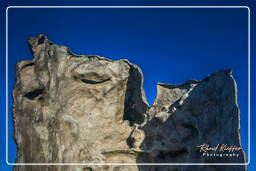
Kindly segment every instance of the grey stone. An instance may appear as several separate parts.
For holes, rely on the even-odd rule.
[[[13,105],[12,109],[14,128],[14,136],[17,146],[17,163],[101,163],[102,165],[90,166],[69,165],[61,166],[57,165],[41,166],[15,166],[14,171],[68,171],[72,170],[115,171],[159,170],[164,171],[173,170],[177,171],[210,170],[238,170],[246,170],[245,166],[192,166],[188,165],[182,166],[158,166],[126,165],[122,166],[114,165],[104,165],[104,163],[231,163],[245,163],[245,155],[243,150],[238,150],[239,157],[205,157],[198,146],[204,144],[215,145],[220,144],[241,147],[241,140],[239,132],[239,109],[237,103],[237,87],[230,70],[221,70],[210,75],[202,81],[192,80],[180,85],[173,85],[161,83],[157,83],[157,95],[153,105],[149,107],[143,88],[143,77],[141,69],[125,59],[114,61],[95,55],[75,55],[66,47],[53,44],[45,35],[40,35],[34,38],[30,38],[29,42],[34,59],[19,62],[16,67],[16,84],[13,90]]]

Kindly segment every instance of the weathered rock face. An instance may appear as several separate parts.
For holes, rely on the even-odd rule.
[[[157,84],[157,96],[153,105],[149,107],[143,91],[143,78],[141,70],[135,65],[125,60],[112,61],[102,57],[91,55],[74,55],[67,47],[55,45],[42,35],[28,40],[34,57],[33,60],[18,63],[16,69],[16,84],[13,90],[13,109],[14,135],[17,145],[17,163],[138,163],[245,163],[244,151],[240,149],[229,152],[220,150],[222,145],[237,147],[241,147],[239,131],[239,110],[237,106],[237,90],[235,82],[229,70],[223,70],[212,74],[202,81],[191,80],[181,85]],[[197,170],[245,170],[245,166],[149,166],[135,165],[119,166],[115,165],[81,166],[68,165],[64,166],[51,165],[47,166],[16,166],[14,171],[38,171],[101,170],[109,171],[164,170],[186,171]],[[237,157],[206,156],[215,152],[213,151],[203,152],[203,145],[217,146],[216,154],[237,154]]]

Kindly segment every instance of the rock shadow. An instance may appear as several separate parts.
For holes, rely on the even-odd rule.
[[[125,94],[125,98],[124,111],[123,120],[127,120],[129,121],[129,125],[131,126],[135,124],[141,124],[145,120],[145,116],[144,115],[146,112],[148,108],[148,106],[143,99],[142,88],[143,80],[143,76],[139,68],[136,66],[132,64],[128,63],[130,66],[129,72],[129,76],[126,87],[127,87],[126,93]]]
[[[150,165],[138,165],[139,171],[186,171],[209,170],[223,171],[236,170],[245,170],[246,166],[192,166],[186,165],[182,166],[176,165],[163,165],[170,163],[245,163],[245,155],[243,150],[241,150],[234,152],[239,157],[228,157],[212,156],[210,157],[203,153],[198,146],[205,144],[209,144],[211,146],[215,146],[219,144],[227,144],[227,146],[234,146],[241,147],[241,142],[239,134],[239,110],[237,106],[236,92],[236,86],[233,79],[230,76],[230,71],[225,70],[213,74],[196,84],[196,86],[184,97],[184,96],[169,106],[167,112],[163,106],[153,106],[156,110],[155,116],[141,128],[145,134],[145,138],[140,147],[144,151],[140,153],[137,158],[137,163],[159,163],[163,164],[162,166]],[[232,154],[233,152],[228,152],[210,151],[207,153],[218,154]],[[157,116],[157,112],[166,113],[162,116]]]

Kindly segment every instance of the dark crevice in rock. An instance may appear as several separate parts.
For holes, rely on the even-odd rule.
[[[89,80],[85,79],[81,79],[82,82],[89,84],[100,84],[110,80],[111,79],[108,79],[100,81]]]
[[[33,66],[34,66],[34,62],[30,62],[32,63],[25,64],[22,68],[22,69],[26,67]]]
[[[143,114],[145,114],[147,109],[147,105],[144,102],[142,98],[142,76],[138,69],[132,65],[130,65],[129,73],[129,77],[126,85],[127,89],[125,93],[125,99],[123,120],[128,120],[130,125],[134,125],[134,123],[139,124],[143,123],[145,118]]]
[[[179,88],[183,88],[184,87],[185,88],[191,84],[196,84],[200,82],[201,81],[195,80],[190,80],[186,82],[181,84],[175,84],[161,83],[157,83],[157,85],[170,89]]]
[[[37,43],[39,44],[37,45],[41,44],[45,43],[44,42],[47,38],[44,36],[43,36],[39,38]]]
[[[134,147],[135,139],[132,137],[127,138],[127,142],[126,140],[128,146],[130,147],[128,148],[133,148]]]
[[[29,98],[27,99],[33,100],[40,96],[42,93],[43,95],[44,89],[45,88],[39,88],[41,89],[37,89],[32,91],[25,94],[24,97]]]

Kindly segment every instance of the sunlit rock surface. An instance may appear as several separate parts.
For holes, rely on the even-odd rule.
[[[222,151],[223,154],[237,153],[238,157],[210,157],[200,150],[200,145],[207,144],[211,147],[226,144],[226,147],[241,147],[241,141],[239,133],[239,110],[237,104],[237,87],[230,70],[222,70],[210,75],[202,81],[192,80],[180,85],[173,85],[158,83],[157,88],[157,95],[153,105],[149,106],[144,95],[143,84],[143,76],[140,68],[126,60],[113,61],[105,58],[93,55],[74,55],[67,47],[54,44],[43,35],[30,39],[29,42],[34,59],[19,62],[16,67],[16,84],[13,90],[13,107],[14,137],[17,144],[17,163],[97,163],[103,165],[70,165],[60,166],[56,165],[42,166],[15,166],[15,171],[126,171],[195,171],[199,170],[212,171],[243,171],[247,169],[243,166],[220,166],[208,165],[204,166],[176,165],[171,166],[139,165],[145,163],[245,163],[245,155],[242,149],[232,152]],[[104,165],[104,163],[130,163],[130,165]],[[220,153],[218,148],[215,153]],[[212,150],[207,153],[214,153]]]

